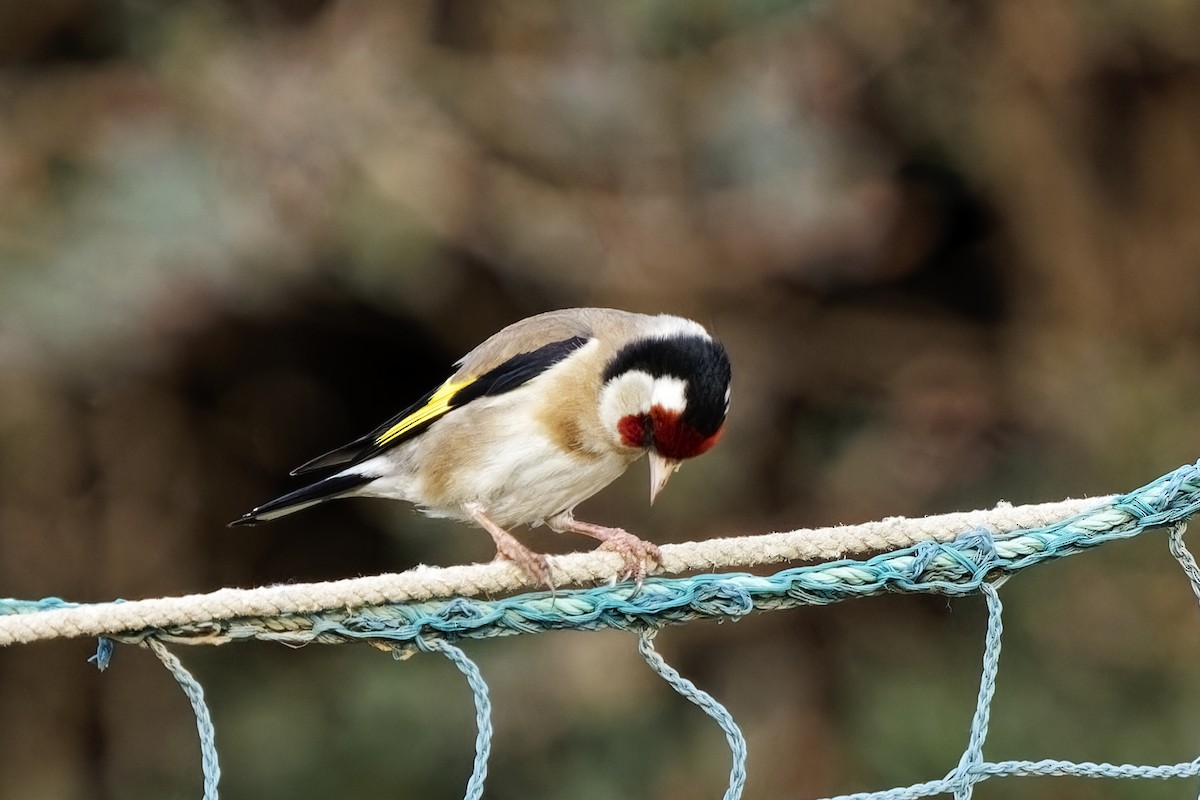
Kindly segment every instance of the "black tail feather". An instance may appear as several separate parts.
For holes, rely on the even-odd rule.
[[[374,441],[372,435],[368,435],[323,454],[290,471],[290,475],[295,476],[300,474],[338,466],[346,465],[359,460],[362,456],[371,451]]]
[[[260,505],[229,524],[230,527],[256,524],[270,520],[319,503],[338,498],[353,490],[374,480],[376,476],[356,474],[337,474],[291,492]]]

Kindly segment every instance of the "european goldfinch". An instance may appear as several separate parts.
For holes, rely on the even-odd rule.
[[[356,495],[408,500],[430,516],[472,521],[492,535],[499,554],[515,562],[542,585],[553,585],[546,557],[527,548],[507,531],[512,526],[545,524],[555,531],[584,534],[623,556],[626,575],[640,581],[646,575],[646,561],[662,564],[658,547],[625,531],[575,520],[572,509],[616,479],[640,456],[649,454],[651,504],[683,460],[703,454],[721,438],[729,405],[731,369],[724,347],[696,322],[667,314],[652,316],[610,309],[578,308],[538,314],[503,328],[457,362],[457,371],[425,397],[366,435],[297,467],[291,475],[338,467],[332,475],[255,508],[230,525],[250,524],[273,519],[329,500]]]

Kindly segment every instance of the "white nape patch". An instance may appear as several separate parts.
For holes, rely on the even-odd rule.
[[[668,338],[676,336],[696,336],[706,339],[711,339],[710,333],[701,325],[693,320],[667,314],[661,314],[654,318],[656,323],[653,333],[657,337]]]
[[[654,380],[650,403],[650,407],[659,406],[666,410],[681,413],[686,409],[686,393],[687,383],[682,379],[671,376],[663,376]]]

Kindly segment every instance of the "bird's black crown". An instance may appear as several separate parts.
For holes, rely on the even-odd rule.
[[[617,353],[606,367],[603,378],[605,382],[629,371],[642,371],[654,377],[674,377],[685,381],[687,405],[681,419],[705,437],[715,434],[724,423],[728,405],[728,392],[731,379],[731,367],[724,347],[716,340],[701,336],[681,335],[669,337],[643,339],[628,344]]]

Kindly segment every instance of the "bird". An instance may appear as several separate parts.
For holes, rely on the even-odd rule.
[[[539,585],[554,588],[547,557],[528,548],[509,532],[513,527],[547,525],[551,530],[589,536],[622,557],[623,569],[618,577],[642,583],[649,568],[663,565],[660,548],[627,531],[574,519],[575,507],[610,484],[643,456],[648,456],[651,505],[683,461],[704,454],[723,436],[730,402],[731,366],[724,346],[698,322],[668,314],[650,315],[606,308],[571,308],[536,314],[503,328],[458,360],[450,377],[410,406],[365,435],[300,465],[291,476],[335,469],[334,473],[254,508],[229,525],[250,525],[272,520],[330,500],[358,496],[405,500],[429,516],[472,522],[492,536],[499,557],[512,561]]]

